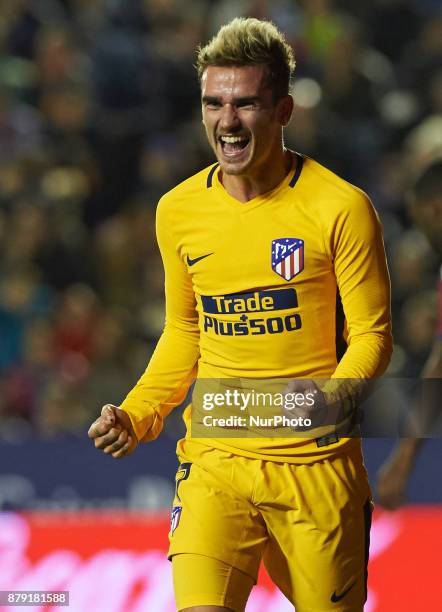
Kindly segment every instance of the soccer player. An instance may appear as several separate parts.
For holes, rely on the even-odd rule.
[[[404,503],[407,484],[417,459],[425,435],[429,433],[432,424],[439,415],[433,413],[435,408],[433,402],[424,402],[420,407],[415,403],[405,433],[411,436],[402,439],[395,446],[391,454],[379,469],[377,481],[377,493],[380,504],[388,510],[395,510]],[[435,159],[420,173],[409,195],[409,204],[411,215],[415,223],[423,232],[438,255],[442,258],[442,159]],[[427,379],[433,379],[442,378],[442,268],[441,266],[438,290],[438,321],[436,335],[431,352],[423,369],[422,378]]]
[[[315,161],[284,148],[283,129],[291,119],[294,101],[288,91],[295,64],[291,48],[272,23],[239,17],[228,24],[198,53],[197,67],[200,80],[203,123],[217,162],[175,187],[160,200],[157,213],[157,237],[165,268],[166,320],[162,336],[144,374],[119,408],[107,405],[88,431],[96,446],[116,458],[131,453],[139,442],[151,441],[160,433],[165,416],[183,400],[192,380],[242,380],[334,378],[339,396],[339,380],[368,379],[381,375],[389,362],[392,346],[389,305],[389,281],[379,219],[366,195]],[[191,405],[183,414],[189,430],[177,447],[179,462],[171,524],[169,557],[172,561],[177,609],[195,612],[242,611],[256,578],[262,558],[274,582],[299,611],[362,611],[365,599],[371,506],[371,496],[358,438],[336,436],[272,437],[245,436],[191,437]],[[336,359],[335,306],[339,290],[346,319],[347,350],[338,364]]]

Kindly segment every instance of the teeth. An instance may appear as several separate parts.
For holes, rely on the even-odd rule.
[[[221,136],[221,140],[226,143],[231,143],[242,142],[247,140],[247,137],[233,136]]]

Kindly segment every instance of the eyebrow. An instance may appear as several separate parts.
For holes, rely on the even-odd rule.
[[[242,105],[254,103],[259,101],[262,99],[258,96],[249,96],[245,97],[239,97],[233,99],[233,104],[238,105]],[[202,96],[202,102],[207,104],[216,103],[221,103],[221,98],[216,96]]]

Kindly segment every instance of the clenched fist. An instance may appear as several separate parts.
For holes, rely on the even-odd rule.
[[[121,458],[130,454],[134,451],[138,443],[138,441],[127,413],[113,405],[106,405],[102,408],[100,417],[93,422],[88,431],[88,437],[94,440],[95,447],[102,450],[105,454],[109,454],[115,458]]]

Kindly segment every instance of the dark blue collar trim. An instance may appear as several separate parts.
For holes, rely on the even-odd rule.
[[[217,162],[211,169],[208,175],[207,180],[207,188],[213,187],[212,186],[212,181],[214,173],[218,167],[219,165]]]
[[[292,189],[295,185],[301,173],[303,165],[303,157],[296,153],[297,161],[297,165],[296,170],[289,184]],[[215,172],[219,165],[217,162],[211,169],[208,175],[207,180],[207,188],[212,187],[213,176]]]
[[[297,161],[297,165],[296,170],[289,184],[290,187],[293,188],[298,180],[302,170],[304,160],[302,156],[298,154],[296,154]]]

